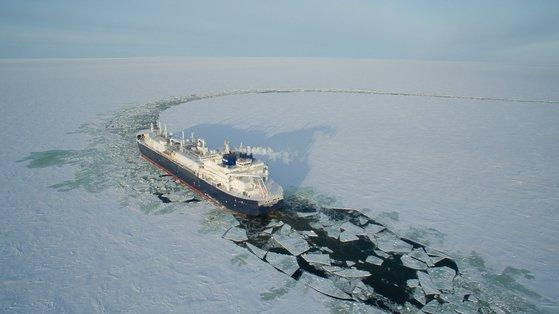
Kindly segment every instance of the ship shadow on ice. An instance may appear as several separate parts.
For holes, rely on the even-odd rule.
[[[224,140],[230,141],[231,147],[237,147],[242,143],[245,148],[251,147],[256,158],[263,160],[268,166],[270,170],[271,178],[284,187],[300,187],[310,170],[308,162],[308,153],[314,142],[315,136],[319,133],[331,136],[335,131],[331,127],[327,126],[310,127],[292,131],[280,133],[269,136],[264,131],[238,128],[225,124],[199,124],[183,130],[187,138],[192,133],[199,135],[205,139],[211,149],[222,149]],[[182,131],[178,131],[175,136],[179,135]]]

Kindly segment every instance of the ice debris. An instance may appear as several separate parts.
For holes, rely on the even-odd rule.
[[[312,230],[304,230],[303,232],[302,230],[302,234],[308,237],[318,237],[318,235]]]
[[[337,288],[331,280],[314,275],[310,274],[311,273],[304,272],[299,280],[308,286],[317,291],[323,294],[336,298],[340,299],[351,300],[352,298],[346,293]]]
[[[424,292],[421,288],[417,287],[413,289],[413,299],[420,303],[420,304],[425,305],[426,303],[426,297]]]
[[[305,253],[307,254],[302,254],[301,257],[306,261],[311,264],[331,265],[331,261],[329,256],[328,254],[312,253]]]
[[[385,259],[389,258],[391,256],[385,252],[384,252],[380,250],[374,250],[374,253],[379,256]]]
[[[401,240],[401,239],[391,232],[383,231],[385,232],[380,233],[376,235],[377,243],[379,249],[385,252],[400,253],[408,253],[412,251],[413,246],[410,244]]]
[[[349,233],[355,235],[364,235],[366,234],[364,229],[355,225],[348,221],[348,222],[343,223],[340,227],[341,230]]]
[[[297,261],[295,257],[290,255],[280,254],[272,252],[268,252],[266,256],[266,261],[274,267],[290,276],[292,276],[299,268]]]
[[[339,228],[337,227],[331,226],[327,226],[329,227],[324,228],[324,230],[330,238],[338,239],[338,238],[340,234],[341,233]]]
[[[348,269],[343,269],[336,271],[333,272],[335,275],[346,278],[362,278],[367,277],[371,275],[372,274],[368,272],[363,270],[359,270],[353,267]]]
[[[408,279],[406,283],[408,287],[412,288],[416,288],[419,287],[419,280],[417,279]]]
[[[380,266],[384,261],[384,260],[380,258],[373,255],[371,255],[367,257],[365,261],[366,262],[370,264]]]
[[[272,236],[273,240],[292,254],[292,255],[297,256],[309,250],[310,247],[306,240],[299,234],[296,232],[286,235],[284,233],[276,234]]]
[[[426,295],[431,295],[440,294],[440,291],[436,289],[429,275],[426,273],[422,271],[417,271],[417,274],[419,282]]]
[[[223,236],[224,239],[230,240],[236,242],[240,242],[247,241],[248,239],[247,235],[245,230],[237,226],[234,226],[229,229]]]
[[[247,246],[252,253],[256,256],[261,259],[264,259],[266,255],[267,251],[261,249],[249,243],[246,243]]]
[[[296,215],[299,217],[305,218],[313,216],[317,214],[317,212],[296,212]]]
[[[420,261],[421,261],[428,265],[426,266],[432,267],[435,265],[434,264],[431,259],[427,254],[424,249],[420,247],[420,248],[413,249],[408,255]]]
[[[271,228],[280,227],[284,225],[285,224],[281,221],[274,219],[270,221],[266,227],[267,228]]]
[[[359,238],[354,234],[348,231],[342,231],[339,236],[339,240],[342,242],[347,242],[359,240]]]
[[[441,290],[452,291],[453,287],[453,281],[456,274],[455,270],[445,266],[443,267],[436,267],[428,269],[428,273],[435,288]]]
[[[377,224],[371,223],[364,227],[365,232],[370,236],[373,236],[381,231],[385,229],[385,227]]]
[[[404,255],[400,257],[402,264],[406,267],[416,270],[427,270],[427,266],[426,264],[407,255]]]

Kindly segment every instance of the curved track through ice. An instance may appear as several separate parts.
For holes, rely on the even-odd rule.
[[[337,209],[311,202],[296,192],[288,196],[287,207],[284,212],[257,219],[248,219],[217,208],[217,215],[207,218],[209,229],[224,231],[223,237],[236,243],[286,274],[320,292],[335,298],[367,303],[395,312],[415,312],[420,309],[425,312],[454,311],[468,312],[472,311],[493,312],[501,308],[508,311],[531,311],[535,309],[532,303],[488,282],[481,284],[462,274],[453,258],[408,239],[403,239],[372,218],[352,209]],[[530,103],[559,103],[557,100],[539,100],[496,98],[420,93],[391,92],[376,90],[324,89],[255,89],[196,94],[127,107],[99,121],[82,126],[78,132],[91,136],[90,146],[84,150],[35,152],[21,161],[29,161],[28,168],[70,164],[78,167],[74,178],[51,186],[60,191],[81,188],[93,193],[101,192],[108,188],[121,188],[123,193],[122,204],[136,206],[148,214],[165,214],[187,206],[198,206],[193,194],[140,159],[135,144],[135,133],[158,120],[160,113],[174,106],[199,100],[235,95],[277,93],[341,93],[462,99]]]

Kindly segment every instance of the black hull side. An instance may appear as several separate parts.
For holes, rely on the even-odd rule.
[[[193,189],[217,202],[221,205],[234,211],[252,216],[264,215],[277,209],[282,206],[282,201],[270,206],[258,206],[258,201],[243,199],[226,193],[213,186],[205,181],[200,179],[193,173],[162,155],[139,142],[138,143],[140,153],[146,158],[170,174],[176,177]]]

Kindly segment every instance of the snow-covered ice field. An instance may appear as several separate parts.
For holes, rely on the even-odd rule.
[[[149,59],[79,60],[0,60],[0,118],[4,143],[0,152],[1,207],[0,302],[1,311],[34,312],[132,311],[253,312],[318,311],[342,309],[373,309],[368,306],[330,299],[291,279],[221,236],[228,216],[206,202],[167,205],[138,188],[123,169],[143,166],[130,163],[136,151],[120,151],[101,134],[106,124],[127,126],[130,120],[114,118],[115,113],[178,96],[224,92],[219,96],[163,107],[160,118],[174,131],[193,130],[217,145],[227,136],[235,143],[271,148],[277,155],[268,155],[272,176],[285,186],[303,187],[331,198],[339,205],[356,208],[380,218],[399,233],[452,254],[462,270],[488,290],[496,292],[493,301],[504,309],[557,311],[559,299],[559,103],[517,102],[511,100],[559,100],[559,67],[518,66],[505,64],[319,59],[201,59],[155,58]],[[268,89],[371,89],[390,92],[437,94],[508,99],[496,101],[473,99],[330,92],[248,93],[225,96],[229,91]]]

